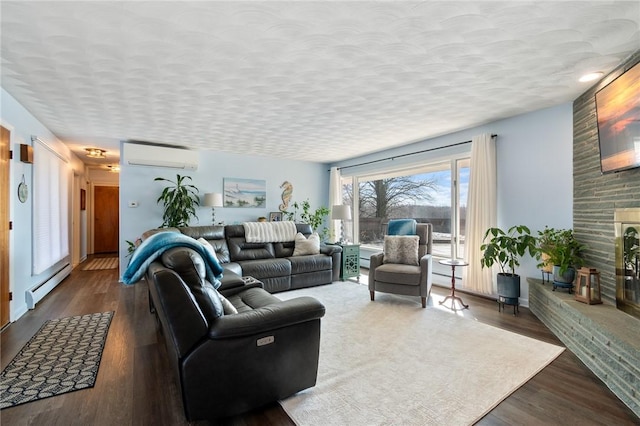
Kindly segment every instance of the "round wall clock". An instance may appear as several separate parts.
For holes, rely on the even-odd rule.
[[[24,203],[27,201],[28,197],[28,187],[26,183],[25,184],[24,174],[22,177],[22,181],[18,186],[18,197],[20,202]]]

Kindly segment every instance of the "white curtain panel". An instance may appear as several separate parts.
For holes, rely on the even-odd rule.
[[[331,167],[330,172],[330,178],[329,199],[328,201],[330,211],[333,205],[342,204],[342,196],[341,177],[339,169],[336,167]],[[340,221],[336,220],[329,220],[329,237],[331,241],[337,241],[340,228]],[[329,216],[331,218],[331,212]]]
[[[464,249],[464,257],[470,265],[463,269],[462,287],[484,294],[497,294],[497,289],[494,284],[494,278],[495,274],[493,268],[482,268],[481,263],[482,253],[480,249],[486,229],[497,226],[497,195],[496,156],[495,138],[492,138],[491,134],[482,134],[472,138],[469,185],[466,216],[466,231]]]

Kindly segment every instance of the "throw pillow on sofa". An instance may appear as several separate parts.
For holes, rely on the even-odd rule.
[[[300,232],[296,234],[294,242],[295,242],[295,246],[293,256],[320,254],[320,242],[319,235],[315,232],[311,234],[307,238]]]
[[[419,265],[418,253],[419,241],[419,236],[415,235],[407,236],[395,236],[385,235],[384,240],[384,248],[383,263],[388,263],[414,265]]]

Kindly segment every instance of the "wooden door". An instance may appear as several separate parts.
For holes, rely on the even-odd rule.
[[[119,188],[114,186],[94,186],[94,253],[114,253],[118,251],[119,221]]]
[[[0,250],[2,254],[0,256],[0,327],[4,327],[10,321],[10,294],[9,271],[9,228],[10,218],[9,211],[10,193],[9,189],[10,175],[9,171],[10,167],[9,155],[10,139],[10,133],[8,129],[0,126],[0,230]]]

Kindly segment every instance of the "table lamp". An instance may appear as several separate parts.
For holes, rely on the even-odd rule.
[[[333,205],[332,210],[331,219],[340,221],[340,243],[344,242],[343,227],[343,220],[351,220],[351,213],[350,206],[346,205]]]
[[[204,195],[203,206],[212,208],[212,224],[215,225],[215,207],[223,207],[223,198],[222,193],[205,193]]]

